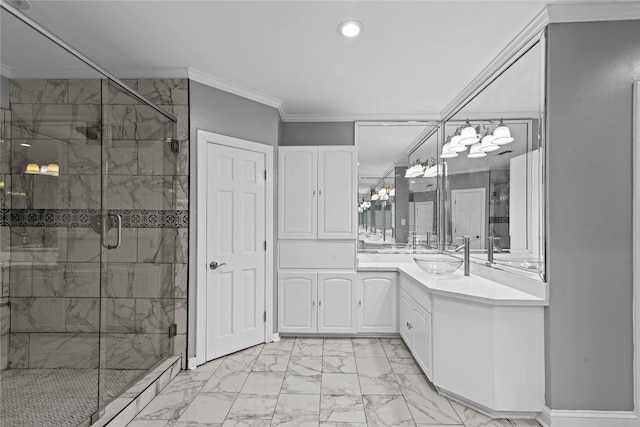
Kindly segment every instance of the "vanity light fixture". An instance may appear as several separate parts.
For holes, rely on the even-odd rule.
[[[448,136],[446,143],[443,145],[441,155],[440,153],[440,158],[454,158],[458,156],[458,153],[452,150],[452,138]],[[466,151],[466,147],[464,147],[465,149]]]
[[[343,22],[338,25],[337,30],[340,35],[347,38],[353,38],[357,36],[362,32],[363,26],[362,22],[355,20],[349,20]]]
[[[47,167],[47,170],[48,174],[57,176],[58,174],[59,176],[59,165],[54,163],[50,163]]]
[[[31,147],[31,144],[27,143],[20,143],[20,146],[25,147]]]
[[[471,146],[469,154],[466,156],[469,158],[478,158],[485,157],[487,156],[486,152],[481,151],[481,145],[482,145],[479,141]]]
[[[459,141],[460,144],[467,146],[469,146],[479,142],[479,140],[476,128],[474,128],[467,119],[465,126],[462,130],[460,134],[461,138]]]
[[[500,149],[500,146],[493,144],[494,137],[487,128],[486,132],[481,141],[480,151],[485,152],[490,152],[495,151]]]
[[[377,193],[375,193],[371,196],[371,200],[374,201],[380,200],[379,199],[379,197]]]
[[[515,140],[511,136],[509,128],[504,124],[502,118],[499,125],[493,132],[494,139],[492,143],[500,146],[508,144]]]
[[[29,174],[34,174],[55,176],[59,176],[59,165],[54,163],[49,164],[40,166],[34,163],[29,163],[26,167],[24,173]]]

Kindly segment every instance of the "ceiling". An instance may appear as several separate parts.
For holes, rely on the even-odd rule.
[[[279,107],[284,121],[419,120],[437,119],[443,109],[544,7],[549,1],[182,1],[84,1],[30,0],[31,7],[24,13],[118,77],[183,77],[187,70]],[[20,47],[20,39],[12,56],[11,77],[19,77],[22,69],[34,69],[34,55]],[[364,32],[356,40],[339,37],[335,28],[346,19],[356,19],[364,23]]]

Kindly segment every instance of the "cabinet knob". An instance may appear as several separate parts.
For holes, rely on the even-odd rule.
[[[312,303],[312,306],[316,306],[314,305],[316,304],[314,300]]]
[[[321,306],[322,302],[320,301],[319,300],[318,305]]]
[[[312,192],[312,196],[315,196],[316,192],[316,190],[313,190]]]
[[[362,306],[362,301],[359,301],[358,305],[361,306]]]
[[[318,195],[321,196],[322,194],[322,190],[318,190]]]
[[[408,321],[406,325],[408,329],[412,329],[413,327],[414,326],[410,323]]]

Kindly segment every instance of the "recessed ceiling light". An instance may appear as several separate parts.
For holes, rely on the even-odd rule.
[[[352,38],[357,36],[361,33],[363,26],[362,22],[354,20],[350,20],[341,23],[337,28],[338,33],[343,37]]]
[[[17,9],[24,10],[26,10],[30,8],[30,3],[26,0],[6,0],[6,4],[7,3]]]

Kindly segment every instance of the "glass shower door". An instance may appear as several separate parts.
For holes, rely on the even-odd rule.
[[[171,141],[175,133],[174,122],[109,79],[102,81],[103,112],[102,141],[102,205],[100,226],[102,238],[101,257],[101,336],[99,400],[101,407],[120,395],[162,360],[173,354],[175,295],[174,265],[177,261],[177,230],[175,226],[175,194],[176,155],[172,150]],[[146,81],[126,81],[135,90]]]

